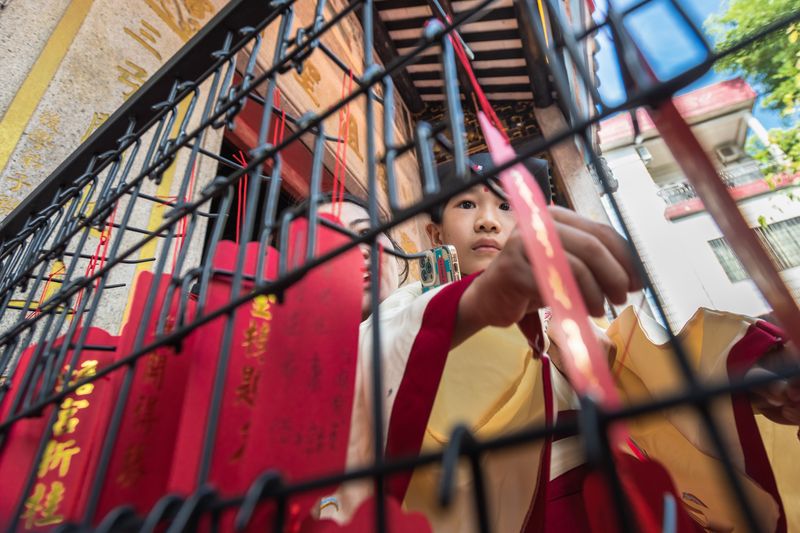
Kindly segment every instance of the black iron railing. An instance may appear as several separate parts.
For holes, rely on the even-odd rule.
[[[0,226],[0,342],[1,398],[11,406],[0,424],[1,446],[7,446],[14,425],[43,414],[82,387],[112,374],[124,377],[99,454],[98,474],[84,489],[88,495],[87,510],[75,529],[97,527],[94,514],[137,364],[156,349],[175,346],[199,326],[224,318],[223,353],[231,341],[234,310],[262,295],[282,294],[311,270],[363,243],[378,257],[377,236],[521,160],[575,137],[589,156],[606,192],[611,193],[609,176],[592,147],[592,126],[618,111],[661,102],[705,73],[718,59],[800,19],[800,14],[776,21],[729,50],[714,51],[677,1],[666,2],[672,13],[706,44],[703,62],[672,78],[655,82],[642,65],[624,21],[653,0],[642,0],[622,11],[610,8],[603,20],[576,32],[564,18],[555,0],[545,0],[551,31],[548,35],[532,2],[517,4],[531,22],[537,48],[546,58],[553,85],[570,126],[555,137],[531,143],[515,160],[462,181],[455,189],[442,190],[434,168],[433,144],[451,153],[457,168],[466,169],[466,146],[455,59],[447,33],[467,22],[479,20],[493,0],[484,0],[449,23],[432,22],[411,52],[383,65],[372,63],[374,0],[355,0],[332,16],[324,16],[326,0],[317,0],[317,17],[308,27],[291,34],[294,1],[233,0],[23,202]],[[724,386],[699,383],[672,331],[669,338],[687,383],[684,393],[612,412],[587,409],[580,422],[568,421],[479,442],[468,432],[458,431],[444,452],[388,461],[379,453],[370,467],[294,484],[281,484],[278,472],[255,478],[250,492],[222,500],[205,484],[213,455],[214,432],[219,418],[226,358],[221,356],[208,412],[198,415],[209,419],[195,494],[185,499],[167,494],[146,517],[121,508],[100,525],[103,530],[154,529],[157,524],[171,524],[172,530],[190,529],[200,517],[216,517],[223,509],[238,508],[245,523],[256,507],[268,501],[284,501],[289,495],[358,478],[374,478],[377,490],[376,530],[386,531],[383,480],[390,474],[437,462],[454,454],[476,458],[487,452],[521,445],[558,433],[581,433],[591,459],[611,465],[605,430],[611,422],[686,404],[698,410],[728,472],[728,481],[752,529],[758,529],[754,511],[741,486],[708,406],[714,398],[765,384],[769,379],[740,381]],[[323,130],[323,121],[357,98],[364,101],[368,200],[371,230],[318,257],[312,253],[319,220],[316,201],[321,195],[324,143],[331,141]],[[119,297],[119,283],[130,283],[130,270],[140,261],[150,261],[155,275],[169,274],[171,293],[184,302],[192,291],[199,295],[198,314],[168,327],[163,309],[154,339],[144,340],[144,327],[157,310],[146,304],[135,346],[90,377],[56,388],[60,374],[72,375],[83,350],[103,348],[86,344],[88,327],[98,322],[104,305]],[[362,17],[364,66],[352,92],[322,112],[293,117],[294,125],[284,139],[273,144],[274,93],[279,79],[314,54],[335,55],[318,40],[352,12]],[[236,258],[229,303],[210,312],[203,311],[215,251],[236,190],[245,175],[258,175],[268,162],[271,175],[249,181],[243,233],[258,235],[261,257],[273,241],[279,250],[287,250],[288,224],[301,216],[309,219],[309,251],[300,262],[289,265],[284,253],[275,279],[262,279],[260,264],[251,290],[243,291],[244,246]],[[375,124],[393,117],[396,97],[391,77],[429,47],[438,47],[446,92],[445,121],[436,124],[418,123],[412,141],[398,146],[389,127],[384,128],[385,153],[378,153]],[[203,145],[206,136],[233,122],[249,98],[263,104],[257,144],[248,155],[248,162],[189,195],[197,161],[221,159]],[[308,208],[278,215],[282,152],[290,144],[307,135],[314,137]],[[597,32],[610,30],[628,90],[623,104],[608,106],[596,89],[583,45]],[[400,206],[395,160],[415,150],[425,195],[411,206]],[[235,83],[236,59],[245,49],[255,56],[261,44],[261,32],[272,23],[279,25],[273,61],[261,73],[250,60]],[[579,81],[597,103],[596,112],[586,116],[572,101],[563,57],[575,63]],[[2,495],[16,501],[9,531],[15,529],[36,480],[36,469],[31,469],[21,493]],[[154,193],[165,171],[177,161],[178,191],[168,200]],[[152,228],[134,228],[138,206],[163,205],[163,215]],[[188,246],[174,248],[176,241],[198,239],[207,224],[211,237],[203,258],[190,257]],[[374,327],[372,388],[381,392],[380,329]],[[385,168],[390,217],[383,219],[379,205],[378,167]],[[41,463],[58,410],[51,409],[33,464]],[[18,387],[10,389],[23,350],[36,345]],[[382,393],[374,393],[372,409],[375,428],[382,428]],[[378,263],[371,263],[372,291],[377,294]],[[383,450],[383,433],[375,430],[375,450]],[[259,213],[254,204],[265,189],[265,209]],[[154,257],[139,256],[154,243],[158,244]],[[799,375],[800,369],[792,367],[778,376]],[[622,493],[616,493],[618,509],[626,508]],[[381,310],[373,298],[372,315],[377,318]],[[156,300],[155,285],[148,295],[148,305]],[[656,308],[665,324],[664,312],[656,298]],[[94,249],[104,246],[101,262]],[[53,275],[56,260],[64,266]],[[619,216],[612,194],[608,198]]]

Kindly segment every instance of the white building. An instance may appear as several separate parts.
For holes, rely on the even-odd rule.
[[[680,328],[698,307],[708,307],[756,316],[769,312],[769,308],[733,253],[646,114],[639,110],[636,117],[640,127],[640,139],[635,139],[631,114],[621,114],[602,122],[599,133],[601,150],[619,184],[615,195],[652,279],[665,304],[668,318],[673,327]],[[800,199],[793,199],[792,194],[800,183],[800,175],[778,177],[767,182],[758,163],[745,154],[743,148],[749,133],[766,139],[764,128],[751,114],[756,95],[752,88],[740,78],[704,87],[676,98],[676,104],[709,155],[715,162],[750,226],[755,228],[779,269],[792,295],[797,299],[800,295]]]

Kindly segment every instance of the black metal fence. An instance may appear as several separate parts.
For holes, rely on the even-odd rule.
[[[466,163],[462,103],[459,97],[456,64],[448,32],[482,16],[493,0],[484,0],[449,23],[430,23],[413,51],[382,66],[372,61],[374,0],[356,0],[331,17],[323,17],[326,0],[318,0],[315,22],[292,35],[293,0],[233,0],[47,179],[0,225],[0,368],[2,372],[0,397],[9,407],[0,423],[0,445],[7,446],[14,424],[40,416],[82,387],[113,373],[124,376],[106,436],[98,450],[99,461],[95,480],[83,489],[89,497],[82,522],[61,529],[96,528],[93,518],[137,363],[159,347],[174,347],[197,327],[227,315],[223,344],[231,342],[234,309],[261,295],[280,294],[314,268],[358,245],[367,244],[378,257],[377,236],[520,160],[574,137],[583,145],[608,192],[609,178],[592,147],[591,127],[617,111],[658,104],[702,75],[720,58],[799,20],[800,13],[775,22],[729,50],[714,51],[677,1],[663,2],[706,45],[703,62],[667,80],[655,80],[641,63],[626,24],[627,18],[653,1],[643,0],[622,11],[610,8],[603,21],[576,32],[561,16],[557,1],[545,0],[556,41],[548,44],[542,24],[534,24],[533,33],[547,61],[550,79],[571,126],[555,137],[533,143],[512,162],[463,182],[454,190],[441,190],[434,168],[433,145],[439,143],[462,169]],[[686,381],[685,393],[612,412],[587,408],[584,417],[476,443],[468,431],[453,436],[446,451],[388,461],[378,452],[373,467],[295,484],[281,483],[273,474],[255,479],[250,491],[235,498],[220,498],[204,484],[214,452],[214,432],[220,412],[223,381],[217,378],[213,388],[196,494],[186,499],[168,495],[145,517],[123,508],[111,513],[99,527],[104,530],[153,530],[167,523],[174,530],[191,529],[201,517],[216,517],[224,509],[241,508],[240,518],[245,521],[260,502],[285,500],[289,495],[358,478],[374,478],[378,505],[376,530],[387,530],[382,502],[386,475],[445,460],[445,470],[455,468],[457,455],[475,458],[488,451],[529,443],[555,433],[581,433],[591,458],[608,462],[605,428],[613,421],[689,404],[698,411],[728,471],[728,481],[753,531],[758,529],[754,512],[736,476],[709,407],[712,398],[764,384],[753,380],[722,386],[699,383],[674,335],[669,334]],[[290,267],[283,257],[275,280],[256,275],[252,289],[242,293],[244,246],[235,264],[230,302],[211,312],[201,311],[212,270],[211,260],[233,205],[232,199],[245,175],[258,176],[265,163],[271,163],[271,175],[248,181],[248,209],[242,223],[244,233],[258,235],[260,257],[274,240],[279,250],[286,250],[287,225],[297,217],[307,217],[312,251],[319,219],[316,199],[321,196],[323,144],[331,140],[323,132],[322,121],[356,99],[364,100],[368,197],[371,230],[320,256],[308,253],[301,264]],[[183,303],[192,291],[199,295],[198,313],[168,328],[162,311],[155,337],[147,342],[140,330],[133,349],[87,378],[57,387],[59,376],[73,374],[83,350],[103,350],[86,342],[88,327],[97,323],[103,305],[124,293],[116,274],[151,260],[154,275],[170,274],[170,292]],[[350,13],[359,13],[363,30],[364,66],[352,92],[325,111],[292,118],[294,125],[284,139],[273,143],[274,95],[279,77],[301,67],[311,54],[333,54],[318,39]],[[388,127],[384,131],[385,153],[378,153],[375,124],[394,115],[395,97],[391,75],[411,63],[428,47],[439,47],[446,98],[446,120],[438,124],[418,124],[412,142],[397,146]],[[277,217],[281,186],[281,158],[284,147],[306,135],[315,137],[308,208]],[[249,98],[264,104],[257,144],[243,166],[202,148],[204,137],[232,123]],[[607,106],[596,88],[581,42],[600,31],[611,32],[627,88],[625,102]],[[415,150],[425,194],[415,205],[400,207],[393,162]],[[248,49],[254,58],[261,44],[260,33],[272,22],[280,25],[273,62],[260,74],[251,60],[235,82],[237,54]],[[598,105],[589,116],[573,105],[563,57],[567,56],[575,63],[580,82]],[[234,171],[214,179],[205,188],[190,194],[197,161],[217,160]],[[31,468],[21,492],[1,495],[15,500],[11,531],[26,509],[26,499],[36,483],[36,468]],[[154,193],[164,173],[180,156],[178,193],[167,199]],[[163,217],[151,229],[133,227],[137,206],[163,205]],[[51,409],[32,464],[40,464],[57,418],[57,409]],[[378,166],[385,168],[390,217],[382,219],[379,206]],[[182,242],[201,238],[206,224],[211,238],[201,258],[192,258]],[[23,350],[36,346],[18,386],[11,387]],[[373,394],[374,427],[382,428],[382,394]],[[374,354],[373,390],[380,390],[381,358]],[[531,21],[541,21],[532,2],[519,2]],[[147,304],[140,324],[145,325],[158,310]],[[377,293],[378,266],[374,261],[371,268],[373,293]],[[155,243],[158,254],[142,258],[140,252]],[[275,528],[280,531],[285,509],[279,505]],[[254,207],[260,194],[266,197],[263,211]],[[373,440],[381,451],[383,437],[378,430]],[[155,285],[148,294],[148,303],[156,301]],[[799,375],[798,368],[789,368],[782,376]],[[376,318],[380,311],[374,298],[371,312]],[[379,347],[380,330],[376,328],[373,346]],[[188,107],[181,117],[177,110],[181,102]],[[176,250],[170,266],[168,250]],[[224,374],[224,356],[218,369]]]

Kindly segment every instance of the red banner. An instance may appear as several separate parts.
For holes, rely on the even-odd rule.
[[[185,401],[174,446],[179,451],[180,459],[173,462],[168,489],[186,495],[196,490],[215,378],[217,374],[219,357],[223,350],[228,352],[229,360],[225,372],[224,389],[214,444],[212,462],[208,480],[223,494],[228,495],[245,490],[238,482],[237,468],[244,452],[257,388],[264,371],[266,346],[270,331],[271,309],[275,302],[274,296],[260,296],[235,310],[232,343],[228,346],[221,346],[228,317],[225,315],[200,327],[187,338],[185,349],[191,356]],[[213,259],[214,274],[209,284],[205,312],[211,312],[230,302],[232,277],[239,248],[236,243],[224,241],[219,244]],[[252,279],[256,271],[259,244],[251,241],[247,246],[243,273]],[[274,278],[277,268],[278,251],[268,248],[263,275],[268,279]],[[242,293],[249,291],[254,283],[245,278],[242,285]]]
[[[93,479],[103,442],[113,399],[116,392],[114,373],[80,387],[61,401],[58,405],[45,408],[39,417],[21,420],[13,425],[8,434],[0,458],[0,478],[2,482],[2,496],[0,500],[0,528],[8,528],[29,475],[33,470],[35,477],[34,485],[26,499],[22,514],[15,528],[21,531],[45,530],[66,522],[82,519],[89,492],[87,488]],[[90,347],[103,346],[111,350],[83,349],[70,376],[66,376],[66,365],[56,385],[56,391],[66,383],[70,385],[94,375],[115,358],[117,339],[101,329],[92,327],[86,334],[85,344]],[[11,383],[11,394],[5,399],[1,408],[4,420],[9,413],[14,393],[22,384],[22,378],[32,363],[43,364],[47,357],[40,356],[38,361],[32,361],[36,346],[31,346],[24,351]],[[55,407],[57,416],[39,465],[34,465],[34,460],[47,424]],[[62,336],[56,340],[50,352],[53,356],[66,339]],[[72,338],[77,341],[82,331],[79,327]],[[74,352],[69,349],[65,361],[69,363]]]
[[[255,399],[249,440],[239,470],[242,487],[247,487],[259,474],[272,469],[279,471],[287,483],[344,471],[349,437],[358,351],[358,327],[361,317],[364,259],[359,249],[355,248],[314,269],[285,292],[285,303],[273,308],[272,329],[268,343],[266,364]],[[320,498],[336,489],[330,487],[297,495],[289,501],[287,531],[296,531]],[[290,258],[302,257],[306,250],[307,224],[301,218],[291,228],[288,252]],[[318,226],[316,256],[347,243],[349,238],[333,230]],[[262,530],[269,522],[269,512],[261,511],[251,522],[251,530]]]
[[[189,353],[176,351],[170,347],[162,347],[137,359],[133,379],[96,513],[96,523],[117,505],[129,505],[142,516],[166,493],[168,476],[173,459],[174,444],[177,431],[176,421],[181,412],[191,358]],[[120,358],[132,354],[150,291],[156,279],[150,271],[138,274],[128,321],[123,328],[119,343]],[[158,280],[157,291],[141,346],[154,342],[158,319],[165,304],[170,275],[162,275]],[[180,296],[179,290],[174,289],[164,327],[165,333],[175,328]],[[194,311],[194,299],[188,298],[184,321],[192,320]]]

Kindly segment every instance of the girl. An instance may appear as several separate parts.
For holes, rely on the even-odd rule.
[[[491,187],[477,186],[449,200],[427,228],[433,244],[453,244],[457,249],[465,279],[423,294],[418,283],[398,289],[380,306],[385,456],[400,457],[443,448],[456,425],[464,425],[479,438],[487,439],[545,423],[548,395],[560,417],[575,414],[577,399],[565,377],[555,368],[548,372],[534,355],[548,348],[538,312],[543,304],[507,202]],[[579,437],[543,442],[481,455],[491,530],[498,531],[588,531],[593,502],[584,502],[581,492],[587,470]],[[671,470],[684,505],[695,520],[688,525],[739,531],[745,527],[719,476],[712,447],[694,418],[666,413],[630,427],[635,441]],[[605,297],[617,304],[640,285],[623,240],[609,227],[593,223],[566,209],[551,208],[558,232],[590,312],[602,316]],[[728,379],[728,369],[740,365],[740,375],[766,353],[782,346],[778,332],[744,317],[702,311],[683,335],[685,341],[702,348],[691,352],[701,378]],[[628,309],[608,332],[616,345],[618,384],[624,397],[640,400],[681,389],[683,383],[654,325]],[[782,509],[760,442],[752,438],[752,414],[733,398],[715,412],[732,444],[740,481],[755,505],[766,531],[781,525]],[[477,530],[469,470],[459,471],[453,503],[446,511],[437,505],[438,468],[433,466],[388,479],[388,493],[410,509],[424,512],[436,532],[469,532]],[[358,370],[348,458],[349,468],[368,466],[374,459],[371,406],[372,319],[361,325]],[[371,492],[371,480],[347,484],[322,510],[322,516],[345,522]],[[548,380],[552,385],[552,394],[545,390]]]

